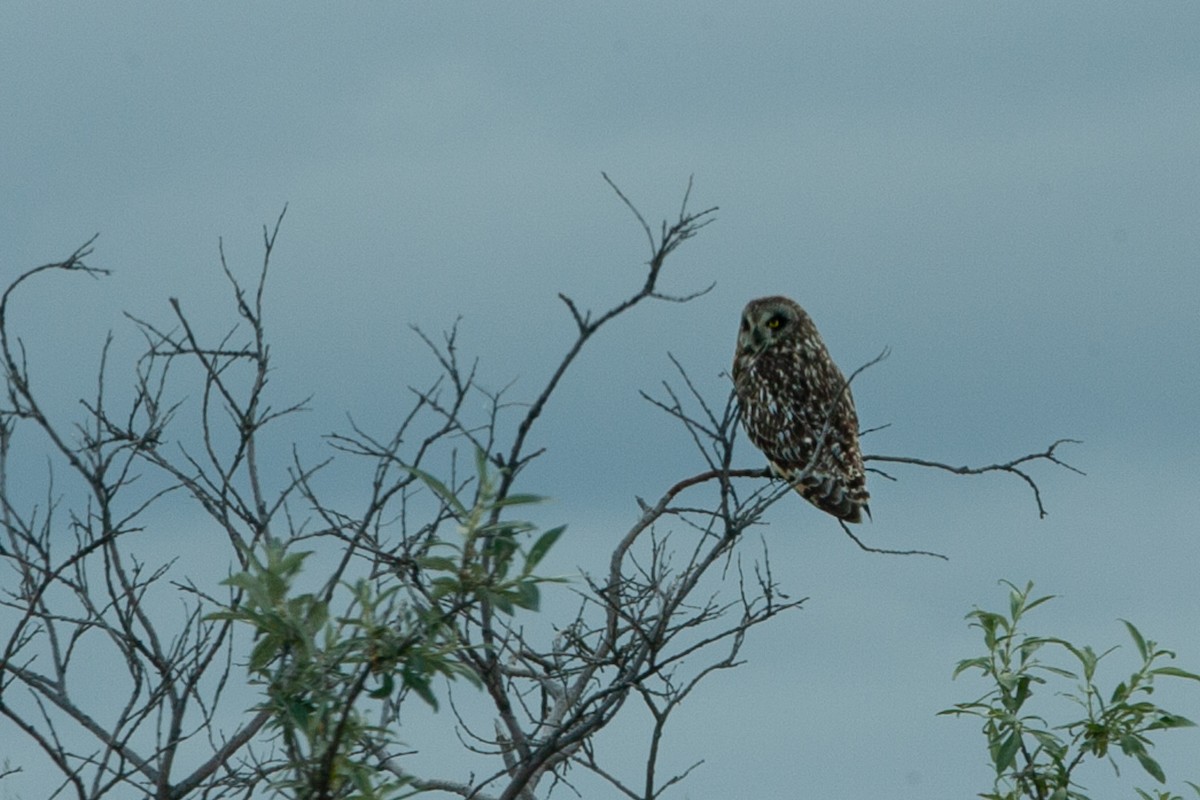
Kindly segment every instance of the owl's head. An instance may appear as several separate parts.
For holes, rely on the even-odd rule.
[[[795,338],[811,323],[805,311],[792,300],[781,296],[772,296],[753,300],[748,303],[742,314],[738,337],[738,353],[759,353],[780,341]]]

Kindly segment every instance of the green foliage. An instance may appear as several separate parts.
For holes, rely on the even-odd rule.
[[[425,472],[412,468],[408,470],[423,482],[453,513],[460,523],[461,540],[456,542],[434,540],[428,549],[429,554],[418,559],[419,569],[431,576],[431,596],[434,600],[459,604],[484,603],[509,616],[518,608],[537,611],[540,603],[539,584],[553,580],[535,575],[534,571],[565,530],[565,525],[541,533],[527,550],[521,548],[521,538],[538,530],[532,523],[502,519],[502,512],[515,506],[539,503],[544,498],[526,494],[498,497],[496,476],[488,468],[485,453],[476,451],[477,490],[470,508],[442,482]]]
[[[954,676],[977,669],[992,686],[982,698],[940,712],[946,715],[968,715],[982,719],[990,759],[997,776],[992,792],[979,795],[987,800],[1089,800],[1072,777],[1077,767],[1090,757],[1106,759],[1118,770],[1115,751],[1138,762],[1142,769],[1160,783],[1167,781],[1162,768],[1150,754],[1150,733],[1195,725],[1185,717],[1165,710],[1148,701],[1156,678],[1178,678],[1200,682],[1200,675],[1160,663],[1176,656],[1145,637],[1131,622],[1123,621],[1141,663],[1136,671],[1110,691],[1103,691],[1096,681],[1097,664],[1117,648],[1097,654],[1090,646],[1078,646],[1059,638],[1028,635],[1020,627],[1026,614],[1054,597],[1032,597],[1033,583],[1021,589],[1005,580],[1010,591],[1007,614],[976,609],[967,615],[971,626],[982,631],[986,654],[958,662]],[[1032,698],[1043,686],[1079,706],[1083,716],[1055,725],[1030,710]],[[1183,800],[1166,791],[1152,794],[1136,789],[1143,800]],[[1065,654],[1070,669],[1045,661],[1046,655]],[[1200,785],[1188,784],[1199,797]],[[1057,688],[1070,681],[1074,688]]]
[[[493,610],[510,615],[518,608],[537,610],[540,598],[539,584],[550,580],[533,572],[564,531],[562,526],[539,534],[526,549],[522,543],[538,530],[531,524],[502,518],[511,507],[541,501],[530,494],[499,497],[485,458],[478,457],[474,498],[468,505],[436,477],[411,469],[457,520],[459,537],[450,542],[429,534],[413,573],[348,583],[326,596],[296,591],[295,583],[310,552],[290,551],[286,543],[268,539],[258,553],[246,553],[246,569],[223,581],[241,595],[237,603],[210,615],[211,619],[240,622],[252,627],[256,641],[246,665],[253,682],[263,687],[265,698],[261,706],[287,752],[288,774],[272,781],[278,791],[293,797],[370,799],[396,796],[410,781],[377,767],[394,743],[389,726],[367,721],[372,708],[385,719],[410,692],[437,710],[436,680],[463,678],[477,686],[480,682],[463,631],[471,618]],[[330,612],[330,597],[345,598],[344,607],[336,616]]]

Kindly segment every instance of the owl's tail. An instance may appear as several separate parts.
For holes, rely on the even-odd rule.
[[[812,474],[795,486],[797,492],[818,508],[848,523],[861,523],[864,511],[869,518],[870,512],[868,504],[869,496],[864,486],[848,486],[838,476],[828,475]]]

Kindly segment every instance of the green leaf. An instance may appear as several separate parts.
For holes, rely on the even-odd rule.
[[[493,536],[489,539],[485,548],[488,554],[495,560],[495,573],[502,578],[507,574],[507,567],[517,549],[517,543],[511,533],[504,533]]]
[[[1165,775],[1160,765],[1147,753],[1143,750],[1135,755],[1146,772],[1152,776],[1160,783],[1165,783]]]
[[[1021,739],[1018,732],[1014,730],[1009,735],[1005,741],[999,746],[993,756],[995,766],[997,775],[1001,775],[1006,771],[1014,767],[1015,763],[1015,758],[1021,743]]]
[[[432,691],[429,678],[420,672],[407,666],[403,670],[402,678],[405,686],[413,691],[434,710],[438,710],[438,701]]]
[[[259,641],[252,650],[248,664],[248,671],[253,672],[264,672],[269,665],[275,660],[279,653],[279,643],[271,637],[265,637]]]
[[[1146,727],[1146,730],[1163,730],[1176,728],[1195,727],[1196,723],[1187,718],[1179,715],[1162,712],[1161,716],[1155,721]]]
[[[439,556],[427,556],[418,559],[418,566],[423,569],[433,571],[455,572],[458,568],[458,563],[451,558]]]
[[[284,710],[292,725],[301,730],[306,730],[309,724],[311,717],[312,708],[311,704],[299,699],[294,699],[286,701]]]
[[[1041,746],[1056,764],[1060,764],[1068,749],[1066,744],[1058,737],[1049,731],[1033,730],[1029,733],[1035,737]]]
[[[1135,756],[1145,770],[1149,774],[1161,783],[1165,783],[1165,776],[1161,767],[1147,752],[1143,743],[1138,736],[1130,734],[1120,737],[1119,744],[1124,754]]]
[[[972,613],[979,620],[980,626],[984,628],[985,632],[991,631],[994,634],[997,629],[1002,630],[1007,634],[1011,629],[1008,620],[1001,615],[980,610]]]
[[[284,545],[280,544],[271,547],[269,551],[268,569],[273,572],[277,572],[287,577],[293,577],[301,571],[305,560],[311,555],[313,551],[295,551],[284,553]],[[270,570],[270,566],[276,566],[275,570]],[[276,554],[281,557],[274,558]]]
[[[1046,595],[1026,603],[1022,612],[1026,613],[1040,605],[1057,597],[1056,595]],[[1033,585],[1031,581],[1027,586],[1027,592],[1032,589]]]
[[[963,672],[969,669],[976,668],[987,674],[990,669],[990,660],[986,657],[977,657],[979,658],[965,659],[960,661],[953,672],[952,678],[956,678]]]
[[[498,592],[494,591],[487,593],[487,597],[498,611],[509,616],[513,615],[514,611],[513,599],[505,592]]]
[[[228,586],[237,589],[248,591],[256,587],[257,583],[256,579],[248,572],[240,572],[229,576],[221,581],[221,585]]]
[[[1078,647],[1068,641],[1054,637],[1048,637],[1043,640],[1047,643],[1057,644],[1072,654],[1080,663],[1083,669],[1084,680],[1090,683],[1100,658],[1090,646]],[[1046,666],[1042,668],[1064,676],[1075,677],[1073,673]]]
[[[395,686],[395,681],[393,675],[385,672],[381,676],[380,686],[369,692],[369,696],[374,699],[381,699],[389,697],[394,690]]]
[[[327,623],[329,615],[327,602],[317,600],[310,595],[306,595],[306,598],[312,601],[307,610],[305,617],[305,622],[308,630],[314,633],[320,630]]]
[[[527,580],[518,582],[514,598],[514,603],[523,608],[534,611],[538,610],[540,602],[540,592],[536,582],[532,580]]]
[[[562,525],[545,532],[536,540],[529,550],[525,563],[524,570],[525,575],[531,574],[537,566],[565,531],[567,526]]]
[[[1033,665],[1038,662],[1033,658],[1034,654],[1051,640],[1032,636],[1024,639],[1019,646],[1020,661],[1023,666],[1032,660]]]
[[[1029,689],[1029,685],[1035,681],[1028,675],[1023,675],[1017,682],[1017,691],[1015,699],[1017,709],[1024,705],[1026,701],[1032,693]]]
[[[528,494],[510,494],[504,499],[495,503],[495,507],[503,507],[517,505],[544,503],[547,498],[538,495]]]
[[[359,797],[366,798],[377,797],[371,779],[374,773],[370,770],[359,767],[350,769],[350,779],[359,793]]]
[[[431,596],[436,599],[457,593],[461,590],[461,585],[457,578],[444,576],[436,578],[431,581]]]
[[[458,515],[462,517],[467,516],[467,510],[454,492],[449,489],[446,485],[432,475],[414,467],[403,466],[400,468],[413,475],[424,483],[448,506]]]
[[[1014,586],[1010,592],[1009,598],[1010,612],[1010,619],[1015,622],[1020,618],[1028,596],[1028,592],[1032,589],[1032,584],[1028,584],[1024,592],[1017,590]]]
[[[1078,675],[1072,671],[1043,664],[1038,664],[1036,669],[1073,680],[1078,679]],[[1043,679],[1034,677],[1034,681],[1038,683],[1047,683]]]
[[[1200,681],[1200,674],[1189,672],[1179,668],[1168,666],[1152,669],[1149,674],[1156,676],[1168,676]]]
[[[1126,627],[1131,637],[1134,641],[1140,655],[1143,661],[1148,660],[1150,656],[1146,641],[1135,626],[1128,621],[1123,619],[1121,620]]]

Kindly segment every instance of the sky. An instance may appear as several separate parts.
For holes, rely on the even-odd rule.
[[[801,499],[776,504],[761,532],[783,588],[810,601],[750,636],[741,669],[715,677],[684,711],[669,758],[706,761],[672,797],[963,798],[991,788],[984,744],[973,722],[934,716],[984,689],[951,669],[980,646],[962,618],[973,606],[1002,607],[1004,578],[1060,596],[1041,612],[1042,631],[1103,648],[1124,642],[1122,617],[1179,654],[1179,665],[1200,670],[1197,516],[1200,378],[1200,4],[1181,2],[688,3],[260,3],[6,3],[0,6],[0,278],[64,257],[99,232],[91,262],[114,273],[100,282],[57,274],[28,289],[12,318],[49,393],[64,411],[91,390],[102,337],[113,330],[115,358],[134,354],[140,341],[122,311],[167,321],[172,296],[217,332],[232,320],[217,259],[219,238],[235,271],[250,279],[260,261],[262,229],[286,209],[267,296],[278,396],[314,401],[297,434],[313,451],[347,416],[382,428],[406,408],[405,388],[434,374],[410,325],[438,332],[461,315],[460,344],[492,384],[534,393],[570,342],[574,327],[556,293],[602,310],[640,287],[647,251],[641,228],[600,176],[605,171],[651,222],[675,216],[690,178],[692,208],[718,206],[717,219],[669,260],[662,290],[681,294],[716,285],[692,304],[643,304],[597,336],[546,412],[536,437],[549,450],[524,488],[553,498],[546,515],[571,526],[557,564],[568,570],[599,562],[636,516],[635,495],[651,496],[702,467],[682,430],[637,397],[671,376],[672,353],[710,397],[723,399],[739,313],[749,298],[784,293],[809,310],[836,360],[848,371],[889,347],[892,355],[854,383],[858,408],[868,452],[981,465],[1040,450],[1059,437],[1082,440],[1061,454],[1086,475],[1034,466],[1049,515],[1041,520],[1025,485],[1007,475],[963,478],[896,468],[897,482],[871,478],[873,520],[860,533],[875,546],[937,550],[950,560],[865,554]],[[1200,733],[1166,735],[1156,752],[1176,788],[1199,779]],[[1200,719],[1200,686],[1154,695]],[[0,787],[0,797],[39,797],[29,774]],[[1084,781],[1102,797],[1111,772],[1098,767]],[[1114,662],[1111,683],[1133,665]]]

